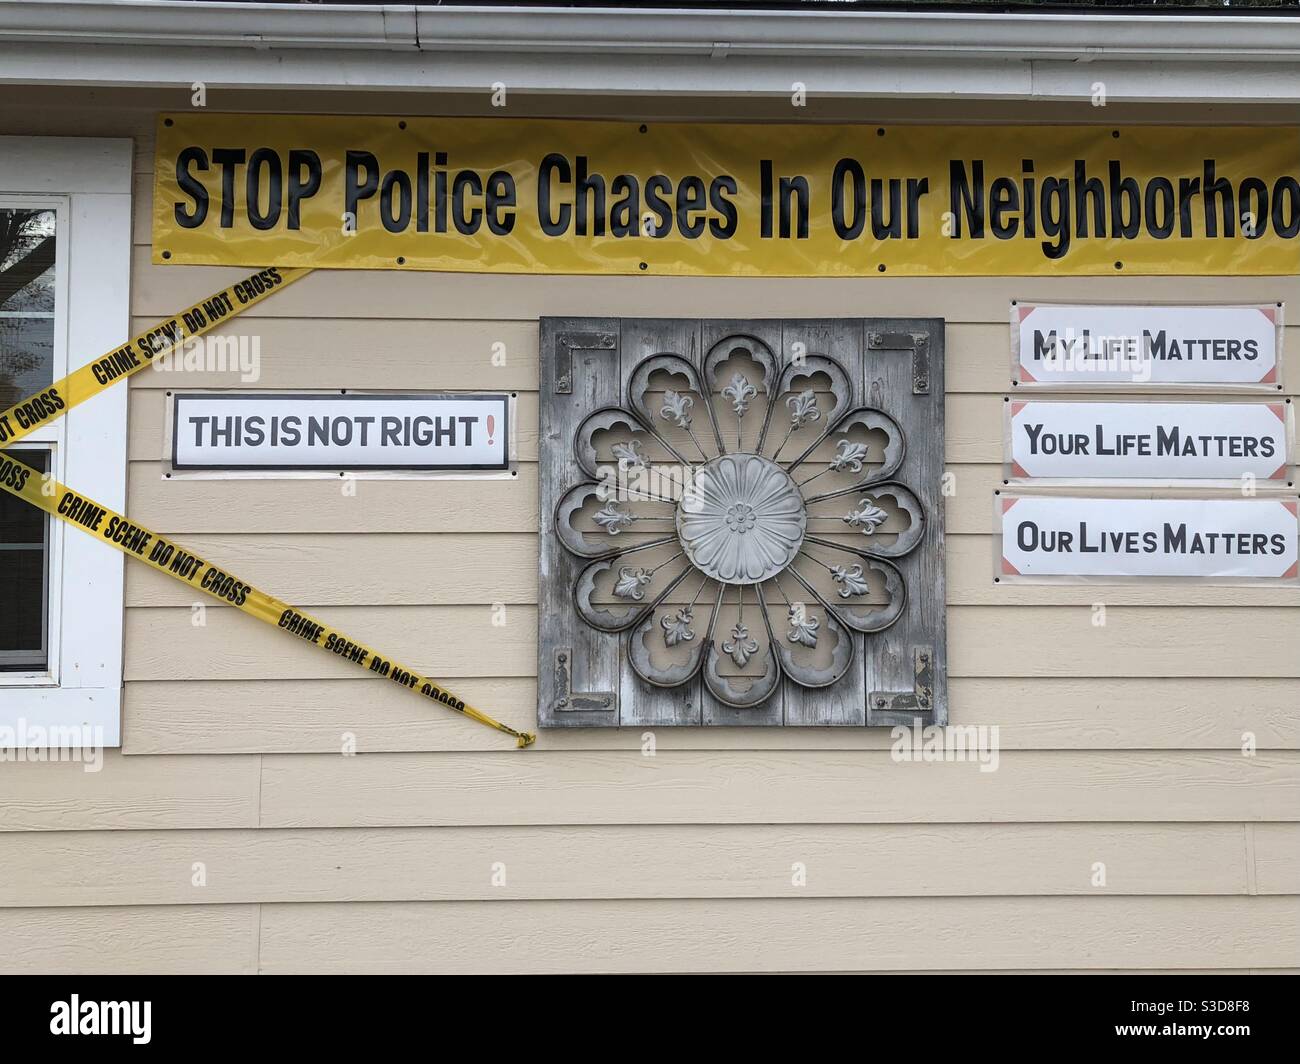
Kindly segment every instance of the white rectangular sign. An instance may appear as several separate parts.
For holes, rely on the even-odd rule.
[[[1009,472],[1013,478],[1074,479],[1099,478],[1173,480],[1239,480],[1248,475],[1260,481],[1285,481],[1289,469],[1290,409],[1286,403],[1244,402],[1106,402],[1015,400],[1009,401]]]
[[[504,394],[350,394],[178,393],[174,396],[172,465],[175,470],[501,470],[509,468],[510,398]]]
[[[1266,579],[1296,578],[1300,529],[1295,498],[1156,499],[1036,496],[1015,496],[1004,493],[997,497],[1002,537],[998,578],[1053,576]]]
[[[1279,391],[1283,306],[1279,303],[1227,306],[1104,306],[1015,303],[1011,304],[1012,382],[1017,389],[1051,386],[1118,388],[1150,386],[1171,387],[1211,387]]]

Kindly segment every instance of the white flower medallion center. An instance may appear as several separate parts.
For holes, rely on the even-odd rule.
[[[725,584],[751,584],[770,579],[791,564],[803,542],[807,521],[806,507],[796,483],[779,464],[754,453],[726,454],[698,468],[677,509],[676,527],[684,552],[696,569]]]

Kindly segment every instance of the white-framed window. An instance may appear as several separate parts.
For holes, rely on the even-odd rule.
[[[0,410],[42,389],[124,341],[129,335],[129,282],[131,259],[131,140],[0,136]],[[119,746],[122,691],[123,557],[113,549],[2,492],[0,499],[0,722],[1,745],[72,745]],[[5,451],[116,510],[125,510],[127,470],[127,385],[107,390]]]

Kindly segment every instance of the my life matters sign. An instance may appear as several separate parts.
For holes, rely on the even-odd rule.
[[[178,471],[223,470],[435,470],[504,471],[510,466],[511,396],[504,394],[379,394],[178,393],[173,396],[171,466]]]
[[[1017,389],[1057,386],[1106,389],[1147,387],[1279,391],[1283,317],[1283,304],[1176,306],[1035,304],[1019,302],[1011,304],[1012,384]]]
[[[1259,481],[1285,481],[1292,456],[1293,424],[1292,407],[1284,402],[1111,402],[1009,399],[1008,404],[1008,473],[1016,479],[1239,480],[1249,477]]]
[[[1016,496],[1005,492],[997,497],[1002,538],[999,581],[1021,577],[1190,577],[1232,579],[1296,579],[1300,533],[1297,499],[1255,498],[1184,499],[1092,498],[1053,496]]]

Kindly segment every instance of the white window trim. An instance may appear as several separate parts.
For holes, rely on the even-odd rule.
[[[58,246],[57,282],[61,313],[56,322],[54,378],[78,368],[129,338],[129,289],[132,245],[131,218],[132,141],[121,139],[0,136],[0,198],[29,197],[35,202],[62,201],[57,224],[67,232]],[[22,745],[31,746],[38,729],[61,729],[52,745],[120,747],[124,610],[122,554],[57,521],[51,529],[49,671],[45,674],[0,674],[0,729],[9,728]],[[66,413],[54,429],[32,436],[54,448],[52,470],[58,479],[116,510],[126,511],[128,387],[123,383]]]

